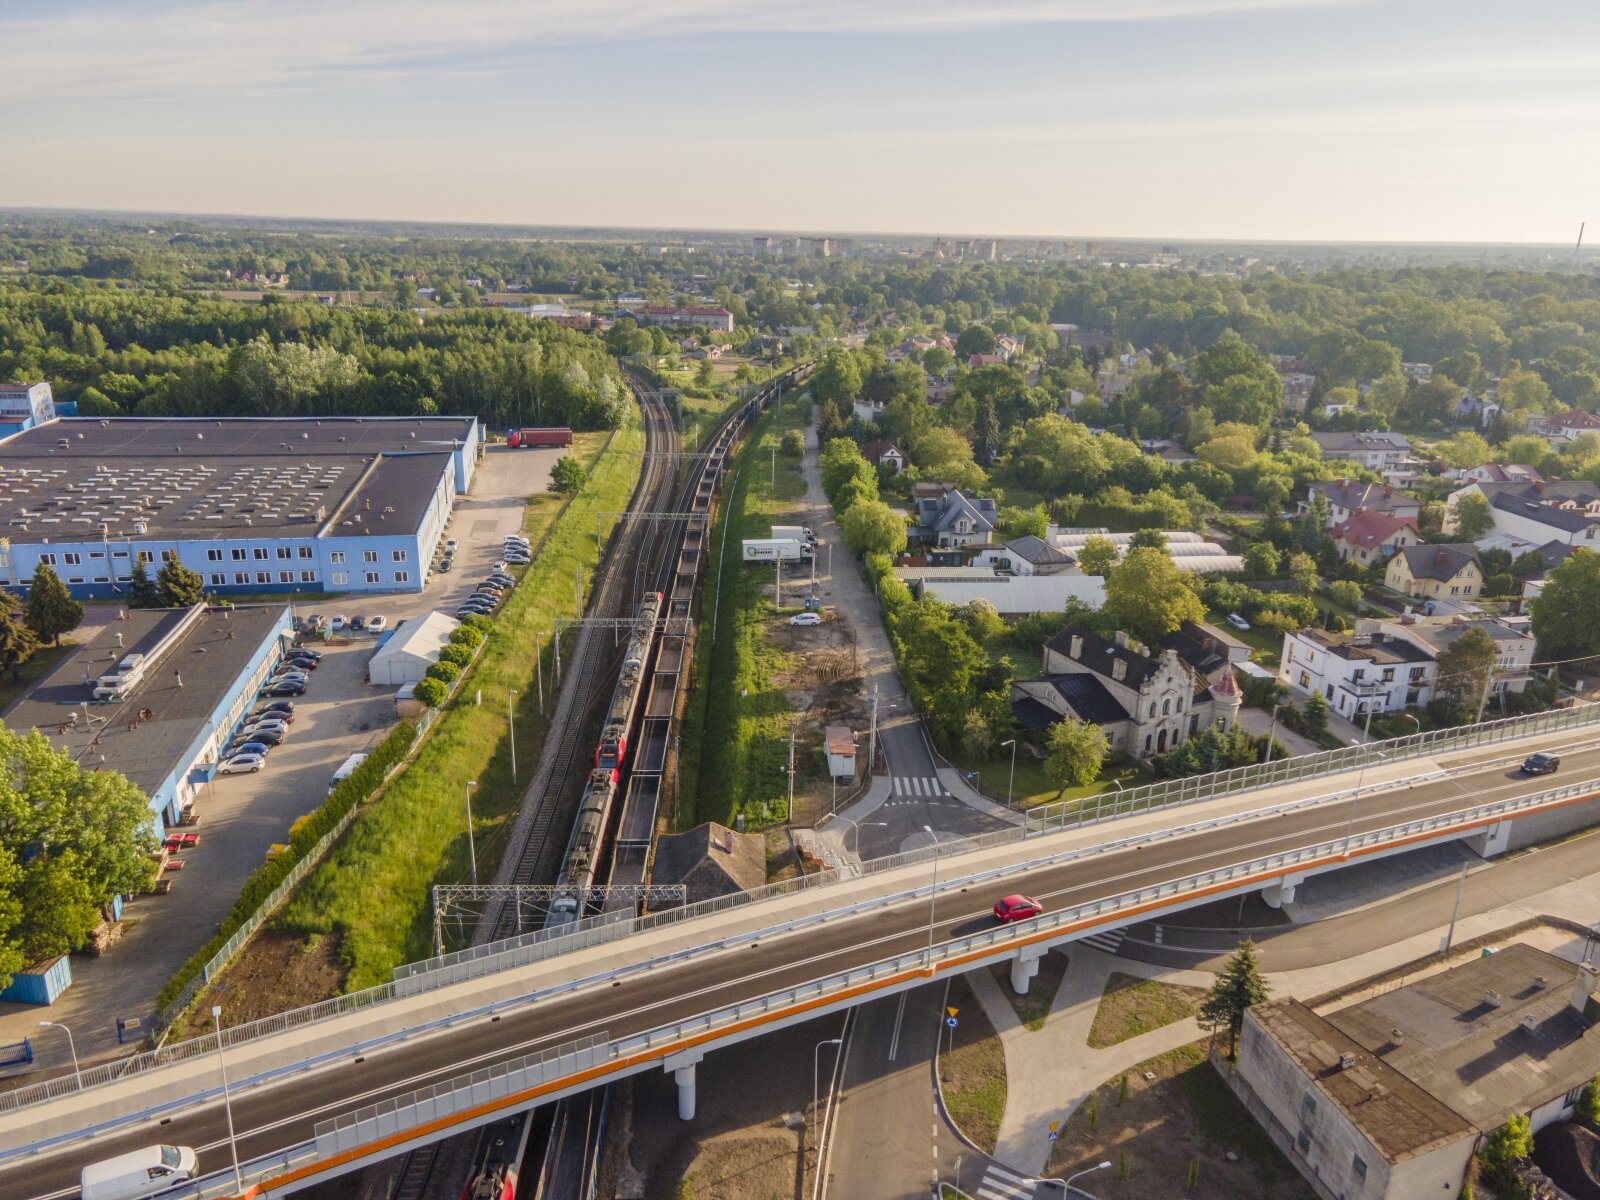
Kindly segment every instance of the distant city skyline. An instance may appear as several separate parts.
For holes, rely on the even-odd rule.
[[[1600,159],[1591,150],[1600,115],[1600,44],[1584,34],[1592,14],[1573,0],[1537,3],[1513,14],[1480,0],[1443,5],[1412,0],[890,0],[817,0],[803,7],[729,0],[459,0],[446,6],[414,0],[155,0],[132,7],[101,0],[27,0],[0,11],[0,36],[16,69],[0,78],[0,205],[382,220],[764,231],[812,230],[1039,238],[1572,244],[1581,220],[1600,221]]]

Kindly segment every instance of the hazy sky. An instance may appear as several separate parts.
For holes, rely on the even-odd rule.
[[[1571,241],[1581,219],[1600,224],[1600,44],[1591,3],[1571,0],[773,0],[0,0],[0,204],[514,223],[1249,239]]]

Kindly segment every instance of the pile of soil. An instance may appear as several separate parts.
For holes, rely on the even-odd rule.
[[[230,1027],[311,1004],[341,993],[347,972],[339,959],[339,937],[308,938],[264,932],[258,933],[193,1008],[179,1037],[194,1037],[211,1030],[210,1007],[216,1003],[223,1008],[222,1024]]]

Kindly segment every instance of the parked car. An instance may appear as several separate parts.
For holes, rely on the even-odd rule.
[[[467,604],[457,609],[454,615],[459,620],[468,615],[492,616],[493,612],[492,607]]]
[[[515,577],[502,572],[493,573],[486,577],[486,582],[498,583],[503,586],[508,587],[514,586],[516,582]]]
[[[230,752],[249,742],[259,742],[269,747],[276,746],[288,736],[288,730],[264,727],[260,721],[253,723],[253,732],[236,734]]]
[[[1560,765],[1560,759],[1558,755],[1546,752],[1538,752],[1529,756],[1522,765],[1522,771],[1528,775],[1541,775],[1554,773]]]
[[[265,757],[258,754],[243,753],[228,758],[218,765],[216,773],[223,775],[258,772],[266,763]]]
[[[248,754],[266,758],[273,745],[258,739],[274,735],[263,733],[250,740],[239,743],[230,746],[225,757],[232,758]]]
[[[366,627],[368,632],[375,635],[380,634],[386,630],[388,626],[387,618],[382,615],[375,615],[367,619]]]
[[[306,692],[306,683],[293,680],[277,680],[262,689],[259,694],[264,697],[278,697],[301,696]]]
[[[1004,924],[1040,916],[1043,911],[1042,904],[1036,899],[1020,894],[1012,894],[1004,897],[997,901],[994,907],[994,915]]]
[[[441,560],[436,569],[440,573],[446,573],[450,571],[452,567],[452,562],[449,558]]]
[[[1229,613],[1226,618],[1227,623],[1236,629],[1242,631],[1248,631],[1251,627],[1247,620],[1237,613]]]
[[[353,632],[359,632],[365,630],[365,618],[358,614],[350,619],[348,629]]]
[[[507,553],[504,560],[509,565],[529,565],[531,562],[531,556]]]
[[[281,665],[287,665],[295,669],[308,670],[315,670],[320,664],[320,658],[311,658],[292,652],[285,656]]]
[[[458,547],[458,540],[455,538],[450,538],[443,544],[447,553],[453,553]]]
[[[326,623],[326,618],[320,614],[311,614],[302,620],[301,625],[302,630],[312,633],[319,632]]]
[[[347,620],[345,616],[341,614],[336,614],[331,618],[329,628],[335,632],[341,631],[347,627]]]
[[[295,706],[292,700],[284,699],[275,700],[259,705],[249,718],[253,720],[269,714],[273,714],[288,722],[292,723]]]
[[[791,617],[788,623],[792,626],[816,626],[822,623],[821,615],[815,612],[802,612]]]
[[[252,740],[257,733],[269,732],[287,734],[288,726],[286,722],[270,717],[265,717],[241,728],[235,736],[235,740]]]
[[[296,646],[291,648],[288,652],[289,656],[304,657],[320,662],[324,656],[323,652],[304,646]]]

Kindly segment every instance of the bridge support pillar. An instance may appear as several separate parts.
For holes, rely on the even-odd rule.
[[[1011,985],[1017,995],[1026,995],[1029,990],[1032,978],[1038,973],[1040,962],[1046,950],[1038,947],[1025,947],[1011,960],[1010,975]]]
[[[1297,887],[1307,878],[1303,873],[1294,873],[1285,876],[1262,890],[1263,901],[1272,909],[1280,909],[1284,903],[1293,903]]]
[[[1505,853],[1508,848],[1514,820],[1502,820],[1485,828],[1479,833],[1465,840],[1467,845],[1485,859]]]
[[[693,1120],[696,1112],[696,1067],[703,1057],[700,1053],[692,1052],[671,1056],[664,1060],[664,1068],[672,1073],[677,1087],[677,1107],[680,1120],[687,1121]]]

